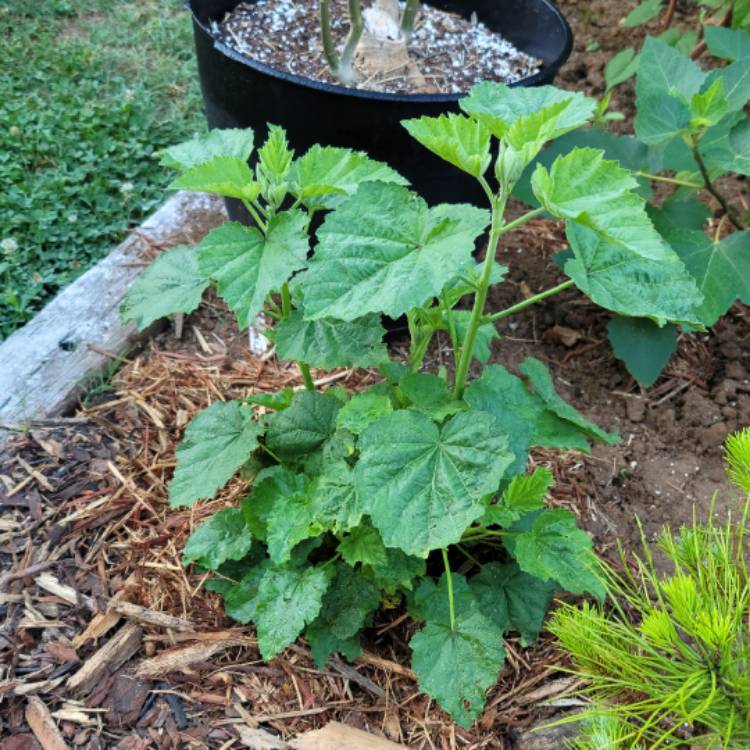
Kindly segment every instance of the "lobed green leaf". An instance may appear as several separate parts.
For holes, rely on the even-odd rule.
[[[484,707],[486,691],[496,680],[505,658],[501,627],[483,613],[465,578],[455,573],[452,577],[456,613],[455,622],[451,624],[447,603],[448,599],[446,574],[442,577],[437,587],[430,581],[425,581],[419,589],[429,589],[430,595],[422,595],[421,615],[426,622],[425,626],[413,636],[409,644],[412,650],[412,667],[417,674],[420,689],[435,699],[462,726],[468,729]]]
[[[218,157],[232,158],[247,162],[252,152],[254,143],[254,134],[252,129],[214,129],[203,135],[163,150],[159,154],[161,164],[173,169],[188,170],[206,163]]]
[[[323,318],[315,320],[305,320],[302,311],[297,310],[277,325],[273,334],[278,356],[286,360],[299,361],[315,367],[329,370],[339,367],[373,367],[387,358],[387,350],[382,340],[386,332],[377,314],[370,314],[348,322],[331,318]]]
[[[460,101],[461,109],[482,123],[498,138],[503,139],[512,128],[516,128],[516,147],[522,142],[535,141],[540,137],[536,128],[524,138],[524,131],[532,117],[542,116],[548,123],[545,129],[545,139],[551,140],[584,125],[594,115],[595,101],[580,93],[574,93],[550,86],[514,88],[495,82],[483,82],[473,87],[468,96]]]
[[[650,387],[656,381],[677,347],[677,327],[671,324],[660,327],[650,319],[614,316],[608,325],[608,337],[616,357],[623,361],[629,373],[644,387]]]
[[[649,318],[661,326],[670,321],[701,326],[695,309],[701,304],[702,296],[678,256],[667,246],[663,257],[659,261],[633,255],[595,231],[571,221],[567,227],[567,236],[575,257],[565,263],[565,272],[590,299],[600,306],[625,316]]]
[[[340,650],[349,660],[357,657],[361,651],[358,635],[380,603],[380,595],[376,586],[359,572],[344,564],[337,564],[335,570],[335,575],[324,597],[320,614],[315,621],[308,626],[306,633],[318,669],[323,669],[332,653]]]
[[[291,460],[304,458],[322,446],[336,431],[336,418],[341,405],[340,401],[332,395],[315,391],[304,390],[297,393],[291,406],[285,410],[272,414],[268,419],[268,428],[266,434],[266,443],[271,451],[282,460]]]
[[[713,326],[721,316],[725,315],[737,299],[750,305],[750,231],[735,232],[718,242],[713,241],[701,231],[685,229],[674,229],[666,236],[695,280],[703,298],[703,302],[697,309],[699,319],[707,327]]]
[[[594,231],[609,243],[619,248],[623,253],[652,260],[663,260],[669,258],[671,252],[648,218],[642,198],[633,191],[639,186],[633,176],[616,162],[604,159],[604,151],[588,148],[576,148],[568,154],[557,158],[549,171],[541,165],[537,166],[531,179],[534,194],[548,212]]]
[[[264,660],[270,660],[279,654],[301,634],[307,624],[312,623],[321,611],[324,596],[328,588],[333,572],[330,568],[315,567],[297,568],[286,567],[282,568],[269,568],[264,574],[259,584],[252,617],[257,626],[259,650]]]
[[[228,560],[240,560],[249,552],[252,545],[251,533],[245,523],[242,511],[237,508],[226,508],[215,513],[195,530],[188,539],[183,550],[183,566],[195,562],[206,569],[215,570]]]
[[[374,181],[399,185],[407,185],[408,181],[386,164],[369,158],[365,153],[343,148],[315,145],[309,151],[294,162],[289,175],[290,192],[309,207],[329,209],[337,207],[346,197],[354,194],[362,183]]]
[[[176,451],[177,466],[169,489],[169,498],[171,506],[192,505],[197,500],[212,497],[250,457],[258,445],[258,438],[262,432],[262,426],[253,420],[252,409],[238,401],[216,402],[196,415],[186,429],[183,438]]]
[[[523,519],[511,529],[516,534],[503,539],[522,571],[545,581],[556,581],[567,591],[581,594],[588,591],[602,601],[606,595],[606,590],[597,570],[597,562],[590,537],[576,526],[576,517],[570,512],[559,509],[541,511],[533,517]]]
[[[327,317],[351,321],[373,312],[382,312],[394,318],[440,294],[442,288],[470,263],[475,241],[488,224],[488,212],[466,205],[428,207],[419,196],[398,185],[382,183],[366,183],[334,212],[328,215],[318,234],[319,241],[307,271],[296,278],[296,283],[304,290],[305,316],[309,321]]]
[[[277,214],[269,221],[266,237],[256,227],[247,227],[235,222],[228,222],[208,234],[198,247],[200,270],[218,283],[218,291],[236,315],[241,329],[246,328],[263,308],[266,297],[273,291],[280,289],[294,273],[306,265],[309,243],[306,231],[307,219],[303,212],[295,210]]]
[[[390,414],[394,410],[389,396],[369,391],[354,395],[340,410],[337,417],[337,428],[347,430],[354,434],[358,435],[371,423],[383,416]]]
[[[573,424],[590,438],[601,441],[607,444],[615,444],[620,442],[620,436],[614,433],[609,433],[582,417],[580,413],[558,395],[548,369],[542,362],[530,356],[522,362],[519,368],[522,373],[528,378],[536,393],[546,405],[547,409],[562,419]]]
[[[526,573],[515,563],[503,564],[492,562],[483,565],[478,573],[470,579],[469,585],[477,598],[482,612],[504,631],[515,630],[521,634],[522,645],[527,646],[534,642],[538,636],[553,595],[557,589],[556,584]]]
[[[254,200],[260,195],[260,184],[255,182],[253,174],[246,161],[232,157],[216,157],[212,160],[186,170],[173,180],[169,187],[170,189],[203,192],[250,201]]]
[[[475,177],[479,177],[485,173],[491,161],[490,147],[491,133],[481,122],[453,113],[436,117],[426,117],[402,121],[402,124],[414,139],[446,161]]]
[[[195,247],[179,246],[161,253],[156,259],[135,281],[126,295],[121,308],[122,320],[134,320],[141,331],[158,319],[177,312],[190,313],[198,307],[210,279],[200,271]]]
[[[423,414],[408,410],[395,412],[376,421],[363,432],[359,440],[360,458],[355,471],[357,491],[387,547],[397,547],[410,554],[425,556],[430,551],[459,541],[466,527],[482,513],[481,497],[494,491],[514,457],[507,447],[507,438],[493,417],[483,412],[463,412],[451,418],[441,428]]]

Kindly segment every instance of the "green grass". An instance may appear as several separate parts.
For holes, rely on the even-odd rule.
[[[205,129],[195,69],[190,18],[178,0],[0,0],[0,57],[5,63],[0,81],[0,341],[36,313],[57,292],[103,256],[132,227],[164,200],[169,177],[154,159],[154,152]]]

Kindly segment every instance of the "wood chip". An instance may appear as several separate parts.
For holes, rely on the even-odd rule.
[[[256,642],[250,639],[240,638],[233,638],[222,641],[216,641],[196,644],[182,648],[165,651],[154,657],[141,662],[136,671],[137,676],[155,676],[183,670],[194,664],[205,661],[215,654],[231,647],[252,645]]]
[[[285,742],[276,736],[269,733],[264,730],[256,728],[251,728],[240,725],[235,728],[239,736],[239,741],[252,750],[290,750],[290,746]]]
[[[69,750],[69,746],[65,742],[49,710],[42,700],[35,696],[28,697],[25,714],[26,720],[40,744],[44,750]]]
[[[96,614],[85,630],[74,638],[72,642],[75,649],[79,649],[91,641],[96,640],[104,635],[117,625],[122,617],[112,609],[106,612]]]
[[[550,681],[544,684],[539,688],[533,691],[527,693],[519,697],[516,702],[520,705],[537,704],[555,696],[572,691],[584,683],[573,676]]]
[[[57,577],[50,573],[45,572],[35,577],[34,580],[37,586],[74,606],[85,605],[90,609],[94,610],[95,606],[90,597],[82,596],[72,587],[61,583]]]
[[[112,601],[110,608],[119,614],[124,616],[130,620],[171,630],[175,630],[183,632],[193,632],[195,629],[193,623],[188,620],[150,609],[125,601]]]
[[[113,628],[120,622],[121,616],[112,608],[113,602],[120,602],[135,582],[135,575],[131,573],[124,585],[110,600],[108,609],[104,612],[100,612],[93,617],[84,631],[72,639],[72,644],[75,649],[79,649],[91,641],[99,639]]]
[[[295,750],[405,750],[405,746],[394,743],[388,740],[336,722],[331,722],[325,728],[307,733],[290,742],[291,747]]]
[[[337,657],[333,657],[329,662],[331,666],[344,676],[360,685],[381,699],[386,699],[386,692],[364,675],[360,674],[357,670],[347,664]]]
[[[77,673],[68,680],[67,686],[72,690],[85,694],[89,693],[99,681],[116,670],[136,653],[142,643],[142,629],[134,623],[127,623],[103,646],[88,659]]]
[[[417,677],[415,672],[407,667],[391,660],[385,659],[369,653],[365,652],[357,658],[355,663],[364,664],[385,670],[393,672],[416,682]]]
[[[98,723],[95,718],[81,710],[75,709],[61,709],[52,713],[52,717],[61,721],[68,721],[83,726],[97,726]]]

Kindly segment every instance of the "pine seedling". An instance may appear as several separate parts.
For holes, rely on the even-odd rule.
[[[674,535],[666,528],[656,545],[675,568],[670,576],[659,575],[648,543],[644,540],[644,555],[630,563],[622,553],[622,571],[606,570],[610,599],[609,609],[585,603],[582,607],[563,605],[552,617],[550,629],[574,660],[574,672],[588,683],[582,693],[594,702],[584,738],[572,746],[577,750],[634,750],[638,748],[694,748],[742,750],[750,746],[750,631],[750,583],[746,559],[747,518],[750,513],[750,492],[742,514],[737,520],[730,516],[723,526],[715,525],[712,503],[708,522],[694,522]],[[729,477],[745,492],[750,474],[750,431],[746,430],[728,438],[726,448]]]

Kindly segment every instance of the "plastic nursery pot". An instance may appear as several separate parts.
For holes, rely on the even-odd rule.
[[[433,155],[411,138],[399,123],[405,119],[456,111],[461,94],[399,94],[365,91],[329,84],[278,70],[245,57],[213,37],[210,32],[211,21],[220,21],[240,0],[187,0],[192,12],[199,74],[209,127],[214,128],[253,127],[258,143],[265,138],[267,123],[279,124],[287,130],[291,147],[300,155],[316,143],[366,151],[372,158],[386,162],[410,180],[413,188],[431,204],[443,202],[471,202],[483,206],[486,200],[475,180]],[[566,20],[549,0],[430,0],[432,6],[469,17],[475,12],[479,20],[508,39],[519,49],[541,59],[544,63],[538,73],[512,85],[533,86],[551,83],[572,49],[572,33]],[[244,220],[247,216],[239,201],[227,200],[230,218]]]

